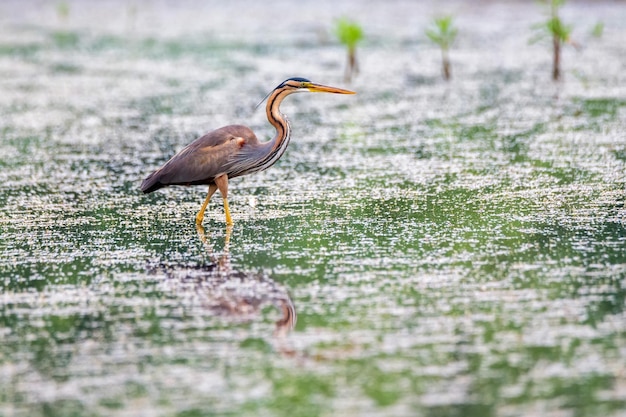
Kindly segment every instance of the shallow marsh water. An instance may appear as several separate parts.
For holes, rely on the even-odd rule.
[[[574,2],[563,7],[563,18],[573,24],[582,50],[565,49],[563,83],[551,83],[548,46],[528,44],[532,25],[546,17],[535,3],[301,2],[162,3],[68,2],[67,17],[53,4],[11,1],[0,4],[0,407],[0,416],[203,416],[207,415],[372,416],[552,416],[626,416],[626,211],[624,195],[626,152],[626,8],[619,2]],[[203,232],[195,229],[194,218],[206,191],[201,187],[167,189],[145,196],[138,189],[142,178],[188,142],[208,130],[230,123],[247,123],[264,139],[272,134],[257,103],[275,85],[293,74],[341,87],[345,52],[331,40],[331,20],[345,13],[362,22],[368,38],[359,51],[362,71],[349,87],[359,92],[357,96],[301,95],[289,98],[282,108],[293,124],[293,141],[279,163],[264,173],[231,181],[232,231],[225,229],[219,197],[210,204]],[[432,15],[445,12],[457,14],[461,36],[452,52],[453,82],[440,81],[439,55],[422,34]],[[588,35],[596,22],[604,21],[605,33],[599,40]]]

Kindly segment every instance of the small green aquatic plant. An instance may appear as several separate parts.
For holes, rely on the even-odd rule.
[[[57,3],[56,8],[57,15],[60,21],[66,21],[69,16],[70,12],[70,8],[69,4],[65,1],[61,1]]]
[[[564,43],[569,42],[572,29],[572,25],[566,25],[561,19],[559,15],[560,7],[564,4],[565,0],[545,0],[549,3],[550,9],[550,14],[548,20],[533,27],[539,32],[535,37],[531,39],[531,44],[540,40],[546,35],[549,36],[552,44],[553,54],[552,79],[555,81],[561,80],[561,51]]]
[[[335,33],[338,39],[347,49],[347,64],[344,77],[347,82],[351,81],[352,77],[358,73],[359,69],[356,53],[357,44],[362,41],[364,35],[362,27],[357,23],[346,18],[341,18],[336,21]]]
[[[447,81],[451,79],[451,66],[449,56],[449,50],[459,31],[453,26],[453,17],[449,15],[436,18],[433,19],[433,28],[426,29],[425,33],[429,39],[440,47],[442,55],[442,70],[443,78]]]
[[[596,23],[592,29],[591,34],[593,37],[597,38],[601,38],[604,32],[604,23],[600,21]]]

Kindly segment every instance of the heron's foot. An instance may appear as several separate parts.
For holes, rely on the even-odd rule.
[[[196,225],[201,225],[203,221],[205,211],[209,203],[211,197],[215,192],[217,190],[217,186],[213,184],[209,186],[209,187],[207,195],[199,211],[196,216]]]
[[[198,234],[198,235],[203,243],[206,243],[206,231],[204,227],[201,223],[196,223],[196,230]]]

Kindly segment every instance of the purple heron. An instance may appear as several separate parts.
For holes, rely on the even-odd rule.
[[[265,170],[274,164],[284,153],[289,143],[291,130],[289,122],[280,111],[279,107],[284,98],[293,93],[300,92],[321,92],[343,94],[356,94],[351,91],[314,83],[304,78],[295,77],[287,79],[275,88],[267,97],[266,113],[268,120],[277,130],[274,138],[266,142],[260,142],[251,129],[241,125],[229,125],[213,131],[195,140],[175,155],[161,167],[144,179],[140,189],[145,193],[150,193],[163,187],[174,185],[209,185],[208,193],[196,217],[196,224],[200,225],[204,218],[204,213],[212,195],[219,189],[222,196],[227,225],[233,224],[228,203],[228,179]]]

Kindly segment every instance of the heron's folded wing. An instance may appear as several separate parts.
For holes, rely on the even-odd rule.
[[[216,177],[226,172],[226,166],[229,160],[229,156],[237,153],[242,145],[246,141],[242,138],[230,134],[226,137],[222,138],[218,141],[214,140],[209,140],[205,141],[201,138],[186,147],[177,154],[164,165],[159,171],[159,182],[165,185],[201,183],[205,181],[210,182]]]

